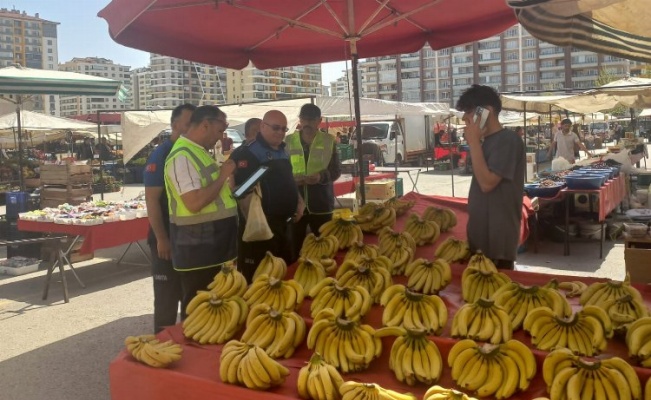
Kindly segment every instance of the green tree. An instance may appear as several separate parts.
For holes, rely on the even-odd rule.
[[[599,72],[599,75],[595,82],[596,86],[599,87],[619,79],[621,78],[616,75],[609,69],[602,67]],[[604,112],[614,115],[621,116],[626,116],[628,109],[627,107],[619,105],[609,110],[605,110]]]

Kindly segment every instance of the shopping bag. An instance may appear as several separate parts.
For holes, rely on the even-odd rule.
[[[269,226],[265,215],[262,208],[261,198],[262,198],[261,190],[258,184],[252,193],[248,196],[245,202],[248,209],[244,214],[246,217],[246,223],[243,235],[243,241],[248,242],[264,241],[272,238],[273,234]]]

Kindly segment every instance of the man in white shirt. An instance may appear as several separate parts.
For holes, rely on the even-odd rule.
[[[571,132],[572,122],[570,119],[564,119],[561,123],[561,131],[556,133],[553,138],[549,151],[549,155],[555,154],[553,158],[562,157],[572,164],[576,163],[575,150],[575,146],[584,151],[589,157],[591,154],[575,133]]]

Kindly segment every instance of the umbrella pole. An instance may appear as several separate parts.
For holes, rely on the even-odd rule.
[[[542,121],[541,120],[541,116],[538,116],[538,124],[537,135],[536,152],[540,150],[541,144],[540,146],[541,140],[541,125]],[[536,167],[536,174],[539,174],[539,159],[537,153],[536,153],[535,159]]]
[[[353,85],[353,94],[355,117],[357,136],[357,152],[359,167],[359,175],[360,195],[361,205],[364,205],[366,201],[365,190],[365,179],[363,165],[362,138],[361,117],[360,94],[358,88],[358,56],[354,40],[351,44],[352,63]]]
[[[451,185],[452,197],[455,197],[454,178],[454,155],[452,151],[452,140],[451,136],[450,123],[447,124],[448,144],[449,151],[451,178]]]
[[[523,131],[523,135],[522,139],[525,147],[525,155],[527,151],[526,146],[527,148],[527,118],[526,101],[524,104],[524,118]],[[525,182],[529,181],[528,176],[527,178],[528,166],[526,160],[525,161],[525,166],[524,164],[525,172]],[[534,159],[537,158],[537,151],[535,155],[534,153]]]
[[[99,161],[99,170],[100,174],[99,185],[97,185],[101,188],[100,191],[100,199],[104,201],[104,196],[105,186],[106,186],[103,179],[103,161],[100,156]],[[102,140],[101,132],[100,113],[101,112],[97,111],[97,126],[98,140],[98,144],[101,144],[101,138]],[[92,164],[92,159],[91,161],[91,166]]]
[[[22,167],[23,163],[23,151],[21,129],[21,109],[20,111],[21,103],[21,96],[18,96],[18,99],[16,105],[17,122],[18,138],[18,161],[19,159],[18,166],[18,174],[20,187],[20,191],[23,192],[25,191],[25,187],[24,183]]]

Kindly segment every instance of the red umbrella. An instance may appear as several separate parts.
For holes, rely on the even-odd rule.
[[[117,42],[126,46],[188,60],[235,69],[245,68],[251,61],[259,69],[318,63],[351,59],[357,128],[361,132],[357,72],[358,58],[417,52],[427,43],[434,49],[440,49],[485,38],[505,30],[516,22],[514,13],[503,0],[163,0],[114,0],[98,14],[108,21],[111,37]],[[358,134],[358,154],[361,160],[361,138]],[[362,198],[364,203],[363,174],[361,174]]]

